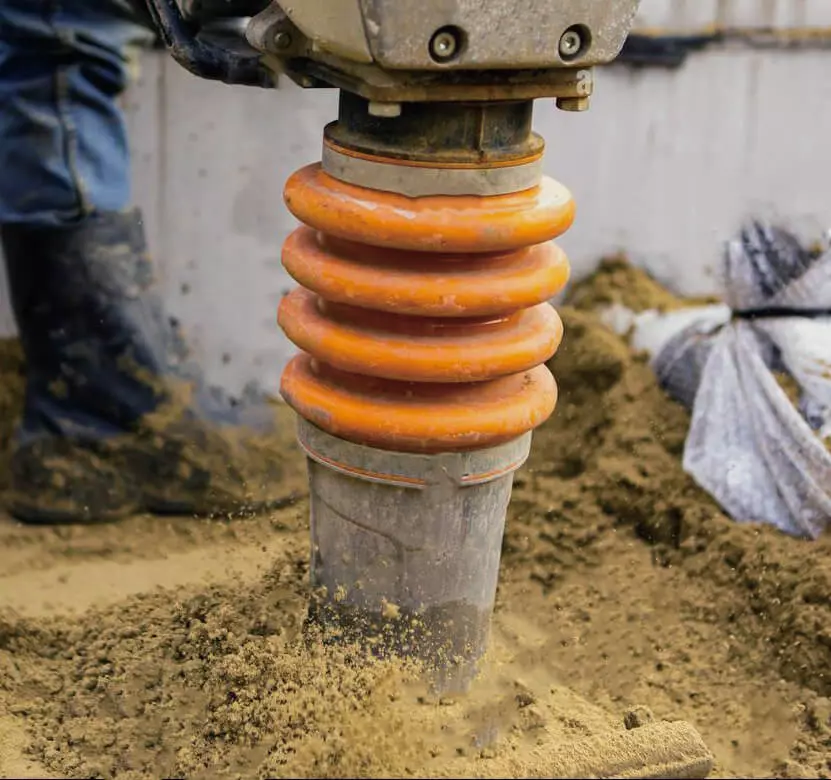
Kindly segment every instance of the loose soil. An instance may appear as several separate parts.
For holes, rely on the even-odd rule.
[[[0,775],[69,777],[436,776],[550,776],[558,770],[556,748],[593,735],[618,734],[637,720],[685,720],[694,724],[715,756],[717,777],[831,777],[831,538],[804,543],[762,526],[734,524],[684,474],[679,463],[689,417],[658,389],[648,366],[586,309],[609,298],[652,307],[658,285],[619,263],[607,264],[562,310],[567,336],[552,366],[562,389],[557,415],[536,434],[532,459],[518,476],[507,526],[491,653],[480,680],[466,698],[435,700],[421,687],[415,670],[391,661],[369,662],[348,648],[332,649],[301,631],[307,596],[307,515],[302,458],[293,443],[285,443],[283,492],[302,497],[265,517],[236,521],[141,516],[110,526],[30,528],[0,518]],[[5,445],[20,404],[20,353],[11,342],[0,349],[0,445]],[[678,305],[661,290],[663,307]]]

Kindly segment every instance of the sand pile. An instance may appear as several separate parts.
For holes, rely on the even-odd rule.
[[[30,749],[48,766],[68,776],[125,777],[170,776],[206,777],[295,776],[309,777],[545,775],[548,765],[537,756],[538,747],[599,733],[624,730],[624,725],[561,686],[532,690],[508,663],[489,675],[488,683],[466,700],[435,700],[425,693],[414,669],[393,661],[369,661],[351,649],[325,647],[299,631],[305,603],[304,566],[298,563],[300,550],[287,549],[287,555],[253,588],[212,588],[172,603],[168,593],[141,597],[75,623],[5,619],[0,625],[0,645],[8,679],[25,681],[10,710],[27,719],[35,736]]]
[[[696,577],[704,573],[715,585],[736,587],[747,600],[748,615],[733,615],[727,608],[723,619],[736,622],[736,630],[751,622],[754,637],[760,632],[773,651],[784,677],[802,682],[826,696],[831,694],[831,537],[813,543],[790,539],[770,527],[734,524],[683,471],[680,464],[689,418],[685,410],[667,398],[658,387],[644,356],[634,355],[591,314],[567,308],[562,312],[568,336],[551,365],[562,390],[556,419],[538,434],[531,469],[538,474],[537,491],[543,482],[553,495],[564,482],[579,498],[579,523],[584,527],[596,529],[622,523],[632,526],[641,538],[656,544],[655,554],[667,565],[683,566]],[[634,310],[654,307],[657,300],[669,294],[632,267],[621,271],[619,260],[604,264],[594,278],[582,288],[593,305],[600,299],[590,291],[622,288],[615,299]]]
[[[634,311],[655,310],[662,312],[668,312],[691,306],[721,302],[716,298],[709,296],[686,298],[678,297],[657,281],[629,263],[624,255],[603,259],[594,274],[575,283],[569,291],[568,301],[571,306],[586,311],[590,311],[615,304],[622,305]]]
[[[0,623],[0,698],[29,730],[29,753],[58,775],[135,777],[186,776],[544,776],[548,771],[539,751],[584,736],[622,730],[625,715],[643,704],[659,718],[691,720],[717,755],[717,776],[831,777],[831,539],[803,543],[762,527],[734,525],[683,473],[679,462],[689,418],[663,395],[646,363],[582,307],[603,299],[673,303],[671,294],[618,262],[609,264],[562,309],[567,336],[553,367],[562,388],[558,413],[536,436],[532,459],[517,479],[506,535],[491,657],[483,679],[467,699],[436,701],[426,695],[410,669],[391,661],[368,663],[350,651],[328,649],[302,636],[308,555],[303,506],[244,524],[169,524],[138,517],[117,531],[98,529],[25,536],[19,528],[3,533],[15,546],[42,547],[44,566],[75,557],[92,578],[97,566],[210,543],[225,552],[276,544],[268,571],[248,584],[221,579],[228,562],[218,557],[214,584],[147,593],[73,617],[26,617],[6,611]],[[14,566],[18,553],[0,559],[0,566]]]

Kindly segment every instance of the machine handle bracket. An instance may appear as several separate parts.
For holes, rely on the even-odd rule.
[[[263,55],[241,40],[238,47],[225,47],[199,37],[199,28],[197,24],[184,18],[176,0],[147,0],[148,10],[163,41],[174,60],[191,73],[203,79],[218,81],[228,84],[272,88],[277,85],[277,74],[263,63]]]

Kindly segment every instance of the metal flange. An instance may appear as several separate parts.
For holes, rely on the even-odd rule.
[[[486,196],[503,195],[529,189],[538,185],[542,175],[542,153],[516,162],[480,167],[471,165],[437,166],[427,163],[370,156],[340,147],[327,139],[323,144],[322,165],[326,173],[342,182],[412,197],[443,195],[454,196],[467,195]]]

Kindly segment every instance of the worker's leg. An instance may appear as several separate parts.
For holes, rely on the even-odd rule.
[[[28,366],[25,409],[12,457],[12,512],[26,520],[74,520],[114,518],[140,508],[189,512],[235,509],[251,502],[253,485],[248,485],[239,427],[231,427],[233,438],[220,425],[238,421],[238,410],[209,392],[196,369],[182,366],[183,350],[156,292],[139,213],[129,210],[129,156],[123,118],[116,101],[126,86],[125,46],[143,30],[132,21],[128,0],[0,0],[0,228],[12,300]],[[181,391],[196,391],[183,401]]]
[[[125,47],[149,34],[137,23],[128,0],[1,0],[0,5],[0,106],[0,223],[59,225],[73,222],[97,210],[114,212],[129,205],[129,157],[124,120],[116,100],[126,87]]]

